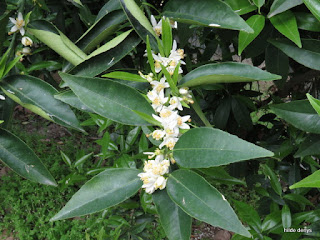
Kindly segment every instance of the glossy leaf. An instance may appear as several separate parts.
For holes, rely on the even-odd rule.
[[[129,30],[119,35],[103,45],[94,51],[89,55],[87,59],[105,52],[117,46],[123,41],[124,41],[126,37],[130,34],[132,30]]]
[[[81,63],[84,59],[85,54],[74,44],[70,41],[71,40],[67,41],[67,37],[62,34],[57,28],[50,23],[46,21],[42,20],[36,20],[28,24],[28,29],[33,35],[68,61],[74,65]]]
[[[279,81],[274,82],[280,86],[284,84],[288,77],[289,69],[289,60],[288,56],[281,51],[281,50],[270,44],[266,47],[265,54],[265,58],[266,70],[271,73],[280,75],[283,78]]]
[[[290,209],[288,205],[284,205],[282,209],[282,222],[283,228],[290,228],[291,226],[291,214]]]
[[[118,10],[122,9],[121,8],[121,6],[119,0],[109,0],[100,10],[97,16],[96,21],[99,20],[99,19],[113,11]]]
[[[283,119],[297,128],[308,132],[320,134],[320,117],[315,111],[307,100],[298,100],[300,101],[295,101],[287,103],[272,105],[270,107],[279,117]]]
[[[32,181],[47,185],[57,186],[56,182],[52,176],[46,168],[41,161],[29,147],[21,140],[16,136],[4,129],[0,129],[0,160],[2,161],[9,167],[14,171],[23,177]]]
[[[92,57],[88,59],[72,69],[70,71],[71,74],[84,76],[93,77],[105,71],[111,67],[119,61],[136,47],[140,43],[140,39],[135,36],[131,33],[127,38],[118,45],[108,51]]]
[[[148,102],[139,92],[132,88],[108,79],[94,78],[75,76],[63,73],[59,73],[63,79],[82,102],[91,109],[102,116],[121,123],[131,125],[149,125],[149,123],[144,120],[132,111],[136,110],[150,115],[154,112],[151,106]]]
[[[319,70],[320,70],[320,65],[318,64],[320,60],[320,42],[319,40],[311,39],[302,39],[302,44],[303,48],[299,48],[297,47],[289,41],[285,39],[278,39],[274,40],[269,40],[269,42],[278,48],[282,51],[288,56],[296,61],[301,64],[312,69]]]
[[[187,74],[181,79],[179,83],[181,86],[185,86],[190,87],[207,84],[223,83],[244,82],[250,82],[258,80],[267,81],[276,80],[281,78],[281,76],[269,73],[258,68],[247,64],[232,62],[226,62],[224,63],[208,64],[197,68]]]
[[[181,240],[190,239],[191,233],[191,228],[192,218],[188,215],[177,205],[170,199],[165,189],[161,191],[158,191],[152,195],[153,200],[160,218],[161,224],[169,240]]]
[[[144,13],[135,2],[134,0],[119,0],[122,7],[128,19],[135,30],[140,37],[145,43],[146,41],[147,36],[149,36],[150,43],[153,49],[156,50],[158,49],[157,44],[157,37],[152,27],[152,26],[147,18]]]
[[[315,17],[320,21],[320,2],[317,0],[303,0],[304,3]]]
[[[267,165],[262,165],[262,169],[264,173],[268,178],[270,180],[271,186],[278,195],[281,196],[282,194],[282,188],[279,179],[273,170]]]
[[[144,78],[143,78],[139,75],[126,72],[116,71],[109,73],[102,76],[103,77],[114,79],[118,79],[130,81],[143,82],[149,82]]]
[[[244,31],[250,33],[254,32],[245,22],[241,17],[235,13],[229,5],[224,2],[217,0],[198,0],[195,8],[195,2],[192,0],[171,0],[165,5],[163,15],[167,17],[172,18],[177,21],[192,24],[205,26],[210,27],[215,27],[236,30]]]
[[[220,167],[202,168],[198,169],[201,173],[206,175],[206,179],[216,181],[225,184],[232,184],[246,185],[245,181],[239,179],[231,176],[229,174],[222,166],[218,166]]]
[[[279,209],[278,211],[274,211],[265,217],[265,218],[262,224],[262,231],[266,231],[269,230],[274,227],[280,224],[281,224],[281,212]]]
[[[295,15],[297,22],[298,28],[301,29],[309,31],[320,32],[320,21],[311,14],[310,13],[302,12],[296,12]]]
[[[82,49],[85,53],[89,53],[90,52],[104,40],[111,35],[119,28],[120,24],[126,20],[126,17],[122,10],[118,10],[108,14],[103,17],[96,22],[78,39],[76,43],[78,47]]]
[[[75,115],[72,111],[68,105],[54,98],[54,94],[58,93],[58,91],[50,85],[42,80],[31,76],[21,75],[12,75],[3,79],[0,84],[1,89],[13,100],[22,106],[27,108],[32,111],[48,120],[53,121],[56,123],[66,127],[70,127],[80,131],[84,131],[81,127]]]
[[[313,203],[309,202],[311,201],[309,200],[305,197],[301,195],[297,194],[285,194],[283,197],[284,199],[296,202],[300,204],[301,205],[305,205],[314,206]]]
[[[320,100],[313,97],[308,93],[307,92],[307,97],[310,103],[317,113],[320,115]]]
[[[320,188],[320,170],[317,170],[317,171],[307,177],[296,183],[291,186],[290,185],[290,189],[292,189],[304,187],[316,188]]]
[[[92,112],[95,112],[81,102],[77,96],[70,90],[68,91],[62,92],[54,95],[54,99],[55,98],[65,103],[82,111],[94,113]]]
[[[225,1],[238,15],[242,15],[253,11],[257,9],[257,6],[252,3],[248,0],[225,0]]]
[[[239,42],[238,47],[238,55],[241,55],[242,51],[256,38],[263,29],[265,24],[265,17],[262,15],[253,15],[246,21],[249,26],[254,30],[254,33],[250,33],[242,32],[239,33],[239,37],[238,42]]]
[[[259,231],[261,228],[261,220],[259,215],[255,209],[250,205],[239,201],[233,200],[234,205],[241,220],[245,222],[255,229]]]
[[[70,200],[50,221],[60,220],[88,214],[97,212],[104,209],[108,208],[120,203],[134,195],[142,185],[142,182],[137,175],[141,172],[140,170],[125,168],[117,168],[113,169],[108,169],[95,176],[81,187],[80,189]]]
[[[320,140],[319,135],[309,135],[300,145],[299,143],[299,148],[297,152],[295,153],[294,157],[300,157],[302,158],[307,156],[316,155],[320,155]]]
[[[267,150],[239,138],[226,132],[217,129],[209,128],[193,128],[180,137],[173,150],[174,158],[179,165],[188,168],[205,168],[214,166],[225,165],[234,162],[263,157],[273,156],[273,153]]]
[[[243,227],[237,216],[229,204],[221,193],[208,183],[204,178],[190,170],[182,170],[180,169],[170,174],[168,180],[166,188],[169,196],[178,206],[191,216],[197,219],[218,227],[240,234],[247,237],[251,236],[249,232]]]
[[[300,48],[302,47],[299,33],[297,23],[294,14],[290,11],[286,11],[282,13],[272,17],[270,20],[273,25],[279,32],[292,41]]]
[[[276,15],[277,14],[284,12],[294,7],[303,3],[303,0],[275,0],[272,5],[270,9],[270,11],[268,15],[268,18],[270,18]]]
[[[260,8],[265,4],[265,0],[253,0],[254,4],[259,8]]]

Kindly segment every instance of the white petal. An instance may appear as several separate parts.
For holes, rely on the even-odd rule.
[[[177,43],[175,39],[173,42],[172,51],[176,51],[177,49]]]
[[[14,24],[16,24],[16,20],[14,18],[10,17],[9,16],[10,21]]]
[[[24,28],[22,27],[20,30],[21,35],[24,36],[25,32]]]
[[[154,16],[153,15],[149,16],[151,17],[151,22],[154,28],[157,24],[157,23]]]
[[[0,95],[0,100],[5,100],[5,97],[2,95]]]
[[[18,20],[23,20],[23,16],[21,12],[19,12],[18,15]]]
[[[11,28],[10,32],[16,32],[18,29],[16,25],[15,25]]]

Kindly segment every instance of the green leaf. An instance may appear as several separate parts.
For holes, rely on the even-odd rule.
[[[197,68],[190,72],[186,75],[180,80],[179,84],[183,86],[189,87],[207,84],[223,83],[242,82],[250,82],[258,80],[267,81],[276,80],[281,78],[280,76],[266,72],[256,67],[251,66],[247,64],[232,62],[226,62],[224,63],[208,64]]]
[[[277,14],[287,11],[287,10],[292,8],[303,3],[303,0],[275,0],[272,5],[270,9],[270,11],[268,15],[268,18],[270,18],[276,15]]]
[[[280,196],[282,195],[282,188],[279,179],[271,168],[267,165],[263,165],[261,166],[264,173],[268,178],[270,180],[271,186],[276,193]]]
[[[290,209],[288,205],[284,205],[282,209],[282,215],[281,213],[282,219],[282,224],[284,228],[290,228],[291,226],[291,214]]]
[[[54,95],[59,92],[50,85],[42,80],[31,76],[21,75],[12,75],[5,78],[1,81],[0,87],[9,97],[22,106],[32,111],[48,120],[52,121],[63,126],[68,127],[84,132],[79,123],[75,115],[72,111],[68,105],[54,98]]]
[[[194,128],[181,136],[173,149],[174,158],[179,165],[188,168],[205,168],[215,166],[225,165],[231,163],[256,158],[273,156],[273,153],[267,150],[253,144],[245,141],[235,136],[220,130],[211,128]]]
[[[231,102],[232,112],[236,121],[237,122],[239,127],[250,130],[253,128],[252,120],[250,116],[250,113],[248,109],[242,102],[237,99],[239,98],[232,97]]]
[[[281,224],[281,211],[279,210],[277,211],[275,211],[266,216],[262,224],[262,230],[263,232],[269,230],[274,227],[280,224]]]
[[[106,52],[99,54],[88,59],[70,70],[71,74],[84,76],[93,77],[105,71],[111,67],[118,62],[130,52],[139,44],[140,40],[137,36],[131,34],[124,40],[120,44]]]
[[[16,57],[11,61],[10,61],[6,67],[4,72],[3,75],[4,76],[6,76],[10,71],[16,64],[16,63],[20,61],[20,60],[23,56],[24,55],[19,55],[21,56]]]
[[[60,73],[61,77],[84,104],[94,111],[102,116],[121,123],[131,125],[149,125],[149,123],[144,120],[138,115],[133,112],[134,110],[142,112],[152,116],[154,112],[151,106],[148,102],[139,92],[132,88],[108,79],[83,77]]]
[[[285,39],[278,39],[274,40],[269,40],[269,42],[278,48],[282,51],[288,56],[292,58],[299,63],[309,68],[317,70],[320,70],[320,66],[318,63],[320,60],[320,42],[319,40],[311,39],[302,39],[302,44],[303,48],[299,48],[297,47],[289,41]]]
[[[265,0],[253,0],[254,4],[259,8],[260,8],[265,4]]]
[[[74,163],[74,167],[79,167],[81,165],[88,159],[93,155],[93,152],[92,152],[88,154],[81,157],[82,158],[76,159],[78,160]]]
[[[21,140],[16,136],[4,129],[0,129],[0,160],[2,161],[9,167],[14,171],[23,177],[36,182],[47,185],[57,186],[57,185],[54,179],[46,168],[41,161],[29,147]]]
[[[320,116],[320,100],[313,97],[308,93],[306,94],[309,101],[312,106]]]
[[[164,49],[165,55],[167,58],[170,54],[170,52],[172,48],[172,31],[170,23],[170,20],[167,18],[163,18],[162,21],[162,41]]]
[[[104,209],[111,207],[120,203],[132,196],[137,192],[142,185],[142,182],[137,175],[142,171],[128,168],[124,169],[120,168],[108,169],[95,176],[81,187],[80,189],[70,200],[50,221],[53,221],[65,219],[97,212]]]
[[[55,96],[53,97],[65,103],[82,111],[93,113],[94,111],[89,108],[81,102],[77,96],[70,90],[67,91],[53,95]]]
[[[257,7],[252,3],[248,0],[225,0],[225,1],[238,15],[242,15],[253,11],[257,9]]]
[[[202,168],[198,169],[201,173],[207,175],[206,179],[216,181],[225,184],[232,184],[246,185],[245,181],[235,178],[229,175],[227,171],[222,167],[220,166],[221,167]]]
[[[143,119],[153,125],[162,127],[162,124],[158,121],[156,120],[151,116],[145,113],[141,112],[137,110],[133,110],[133,112],[140,116]]]
[[[204,178],[190,170],[182,170],[180,169],[170,174],[168,180],[166,189],[169,196],[181,209],[191,216],[197,219],[218,227],[234,232],[247,237],[251,236],[249,232],[243,227],[237,216],[229,204],[221,193],[208,183]]]
[[[171,0],[165,5],[163,15],[167,17],[172,18],[177,21],[186,23],[191,24],[204,26],[211,27],[215,27],[236,30],[244,31],[250,33],[254,32],[239,15],[235,13],[227,3],[217,0],[198,0],[195,8],[194,0]]]
[[[289,60],[288,56],[281,51],[281,50],[270,44],[269,44],[265,50],[265,58],[266,70],[271,73],[280,75],[283,78],[279,81],[274,82],[281,87],[281,86],[285,84],[285,82],[287,79],[289,71]]]
[[[82,52],[77,46],[73,44],[70,40],[68,41],[66,36],[65,36],[54,26],[50,23],[46,21],[42,20],[36,20],[28,24],[28,31],[32,33],[34,36],[68,61],[74,65],[81,63],[84,59],[85,53]]]
[[[165,67],[161,64],[161,68],[163,73],[165,76],[168,83],[169,83],[170,89],[172,91],[173,95],[177,96],[179,93],[179,91],[170,74]]]
[[[6,8],[7,6],[5,1],[1,1],[0,4],[0,53],[2,53],[2,50],[3,44],[7,35],[6,31],[6,27],[8,22],[9,17],[12,13],[11,11],[6,13],[5,14]],[[1,77],[1,73],[0,75]]]
[[[303,0],[304,3],[314,16],[320,21],[320,2],[317,0]]]
[[[282,13],[272,17],[270,20],[274,27],[282,34],[292,41],[300,48],[302,47],[301,42],[300,35],[298,29],[297,23],[294,14],[290,11],[289,10]]]
[[[295,16],[297,21],[298,28],[301,29],[309,31],[320,32],[320,24],[319,20],[312,15],[312,14],[304,12],[295,12]]]
[[[320,188],[320,170],[317,170],[317,171],[307,177],[296,183],[291,186],[290,185],[290,189],[292,189],[304,187],[316,188]]]
[[[46,68],[52,69],[53,68],[55,69],[53,70],[60,69],[61,69],[61,63],[60,63],[56,61],[41,61],[36,63],[35,63],[30,66],[27,70],[28,70],[28,73],[32,73],[30,72],[40,70]]]
[[[121,8],[121,6],[119,0],[109,0],[100,10],[96,18],[96,21],[99,20],[99,19],[113,11],[118,10],[122,9]]]
[[[135,30],[140,37],[145,43],[146,41],[147,36],[149,36],[150,43],[153,49],[156,50],[158,49],[157,44],[157,40],[158,38],[155,33],[152,26],[147,18],[144,13],[135,2],[134,0],[119,0],[122,7],[128,19]]]
[[[90,52],[103,41],[109,37],[111,35],[115,33],[115,31],[119,29],[120,24],[126,20],[126,17],[122,10],[118,10],[108,14],[104,16],[98,20],[79,38],[76,43],[78,47],[84,51],[85,53],[89,53]]]
[[[250,205],[239,201],[233,200],[234,205],[241,220],[245,222],[255,229],[257,231],[261,231],[261,220],[259,215],[255,209]]]
[[[314,155],[320,155],[320,142],[319,135],[309,135],[303,142],[299,144],[299,148],[297,152],[295,153],[294,157],[298,158],[299,157],[303,158],[304,157]]]
[[[104,77],[114,79],[118,79],[130,81],[143,82],[148,82],[147,80],[143,78],[139,75],[126,72],[117,71],[113,71],[115,72],[112,72],[101,76]]]
[[[162,190],[163,191],[158,191],[152,195],[153,200],[160,218],[161,224],[169,240],[181,240],[190,239],[191,233],[191,228],[192,218],[188,215],[177,205],[170,199],[166,191]]]
[[[117,46],[122,42],[124,41],[126,37],[130,34],[132,30],[129,30],[119,35],[103,45],[91,53],[87,58],[88,59],[92,58],[93,57],[109,50]]]
[[[314,206],[313,203],[311,203],[308,199],[301,195],[297,194],[286,194],[283,196],[283,200],[284,199],[296,202],[300,204],[312,206]]]
[[[295,101],[287,103],[272,105],[270,107],[278,116],[294,126],[295,127],[304,131],[320,134],[320,117],[315,111],[307,100],[298,100],[300,101]]]
[[[239,32],[239,36],[238,43],[239,41],[238,48],[238,55],[241,55],[242,51],[256,38],[263,29],[265,24],[265,17],[262,15],[253,15],[246,21],[249,26],[254,30],[254,33]]]

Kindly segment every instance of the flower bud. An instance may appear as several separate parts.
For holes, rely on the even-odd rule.
[[[31,38],[27,37],[23,37],[21,41],[24,46],[32,46],[33,44],[33,42]]]

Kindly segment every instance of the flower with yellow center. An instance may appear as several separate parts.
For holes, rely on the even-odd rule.
[[[31,38],[25,36],[25,37],[22,38],[21,43],[25,46],[32,46],[33,44],[33,42]]]
[[[155,130],[154,132],[153,130],[152,137],[157,140],[161,140],[165,135],[165,132],[161,130]]]
[[[157,24],[157,22],[154,16],[152,14],[151,16],[151,20],[150,18],[152,25],[153,29],[158,37],[159,36],[162,34],[162,18]]]
[[[25,33],[25,29],[23,27],[25,26],[25,22],[23,18],[23,16],[21,12],[19,12],[18,15],[19,16],[15,19],[10,17],[9,20],[10,18],[10,20],[14,25],[11,29],[9,33],[10,34],[11,34],[17,31],[20,31],[20,34],[23,36]]]
[[[159,80],[161,81],[154,81],[150,82],[150,83],[155,91],[159,93],[166,88],[169,88],[169,83],[166,82],[166,78],[164,77],[163,77]]]

